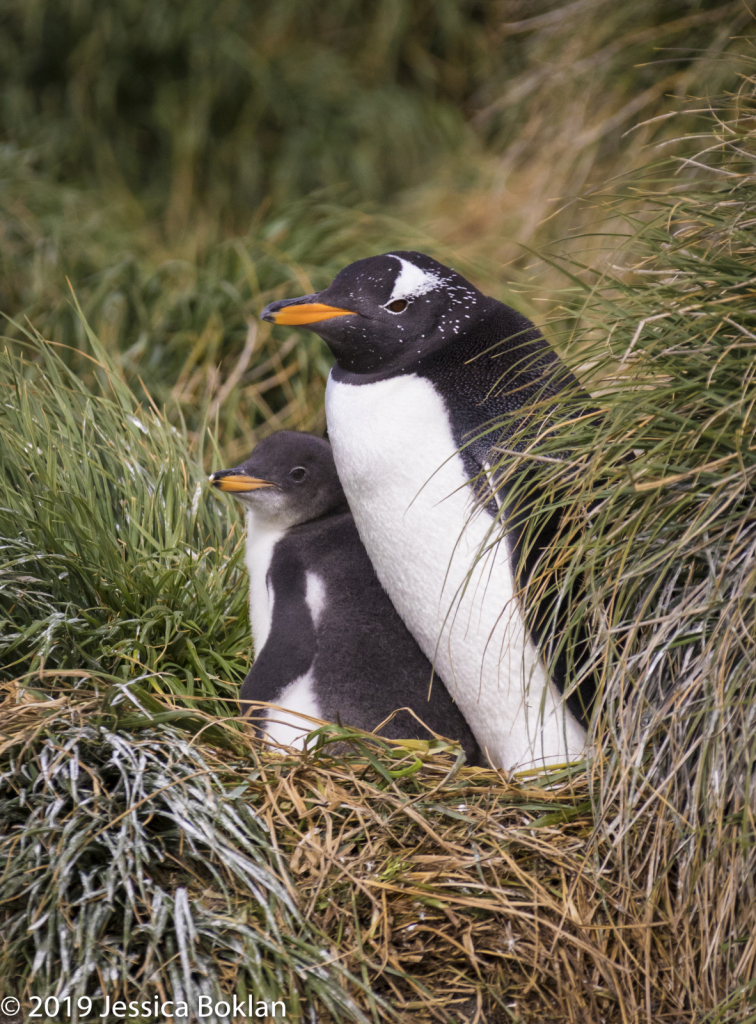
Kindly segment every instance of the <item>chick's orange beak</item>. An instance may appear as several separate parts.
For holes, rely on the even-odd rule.
[[[266,487],[276,486],[268,481],[240,474],[227,474],[223,471],[218,472],[213,474],[209,478],[210,484],[220,490],[226,492],[247,492]]]
[[[268,314],[264,317],[277,324],[299,326],[317,322],[335,317],[350,315],[357,315],[352,311],[315,302],[311,303],[294,304]]]

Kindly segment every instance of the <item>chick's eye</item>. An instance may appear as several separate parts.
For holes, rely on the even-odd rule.
[[[303,467],[296,467],[290,471],[289,476],[296,482],[301,482],[307,475],[307,470]]]
[[[407,308],[408,304],[407,300],[402,299],[398,299],[388,304],[386,308],[390,311],[396,313],[403,312]]]

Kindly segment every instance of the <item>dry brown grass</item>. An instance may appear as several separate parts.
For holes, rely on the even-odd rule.
[[[634,851],[632,860],[617,856],[609,829],[594,829],[589,790],[604,762],[562,770],[522,772],[515,776],[463,766],[457,749],[382,741],[347,729],[323,727],[320,746],[305,755],[270,752],[226,722],[224,747],[207,744],[201,725],[218,730],[217,720],[196,711],[187,727],[196,737],[177,759],[183,711],[174,704],[172,725],[158,724],[170,705],[141,712],[112,696],[73,691],[60,679],[55,701],[42,701],[17,686],[6,688],[0,750],[8,795],[17,822],[7,835],[17,859],[24,826],[17,798],[25,765],[37,765],[51,787],[54,777],[70,777],[75,763],[83,786],[94,786],[105,806],[97,829],[115,838],[123,821],[138,831],[177,811],[198,774],[209,808],[219,801],[250,808],[270,844],[257,848],[294,905],[332,977],[371,1020],[623,1024],[696,1022],[716,1006],[716,993],[695,992],[689,969],[700,961],[702,922],[675,913],[675,879],[664,876],[664,857],[677,837],[668,825],[658,830],[652,802],[634,811],[621,843]],[[250,922],[250,890],[215,851],[203,862],[180,828],[169,850],[173,886],[186,885],[195,921],[205,915]],[[114,739],[137,758],[148,747],[165,765],[161,784],[108,806],[115,789],[102,748],[112,748]],[[215,979],[221,992],[240,991],[250,953],[215,959]],[[68,802],[58,812],[67,835],[78,815],[78,842],[96,846],[81,794],[78,807]],[[61,906],[71,927],[103,898],[97,891],[77,905],[70,887]],[[46,833],[38,822],[38,870],[61,854],[61,837]],[[171,986],[164,935],[151,978],[142,977],[141,984]],[[137,911],[147,921],[154,915],[138,867],[131,866]],[[4,960],[18,971],[25,941],[16,926]],[[123,998],[137,998],[139,976],[105,986]],[[735,891],[742,883],[727,874],[725,850],[717,867],[721,888]],[[328,755],[328,742],[351,743],[352,753],[334,759]],[[19,912],[18,899],[5,897],[6,926]],[[242,830],[231,843],[242,855],[249,849]],[[320,1003],[317,1020],[332,1019]],[[619,802],[604,809],[607,815],[622,810]],[[753,957],[753,936],[742,954]],[[279,907],[280,925],[292,926]],[[118,916],[102,938],[121,925]],[[134,939],[126,954],[134,961]],[[45,786],[36,785],[37,803]]]

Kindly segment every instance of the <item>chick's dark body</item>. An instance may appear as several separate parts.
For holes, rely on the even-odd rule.
[[[291,527],[275,548],[268,575],[275,599],[270,632],[243,685],[241,699],[276,703],[286,685],[311,671],[321,718],[372,731],[397,708],[410,707],[434,731],[460,741],[470,762],[479,763],[478,747],[463,717],[438,677],[431,683],[432,667],[400,619],[380,584],[360,540],[351,514],[343,511]],[[408,711],[400,711],[379,732],[386,737],[427,739],[431,736]],[[324,602],[315,624],[306,599],[307,573],[315,574],[324,584]]]
[[[246,563],[250,578],[250,619],[257,655],[240,693],[243,701],[277,704],[286,712],[256,709],[254,713],[260,731],[272,743],[300,746],[310,727],[306,715],[372,731],[399,711],[380,731],[389,738],[432,738],[412,714],[397,709],[408,707],[433,731],[460,742],[472,763],[483,763],[478,745],[464,717],[439,678],[432,681],[432,666],[405,626],[382,587],[360,539],[337,474],[330,445],[324,439],[300,432],[280,431],[261,441],[245,464],[213,474],[210,481],[220,490],[231,493],[247,507]]]

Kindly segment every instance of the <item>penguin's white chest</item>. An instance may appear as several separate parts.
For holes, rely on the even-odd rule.
[[[526,631],[514,593],[511,566],[505,544],[494,544],[493,519],[484,511],[474,509],[466,471],[457,450],[444,401],[429,381],[412,374],[363,385],[349,385],[329,379],[326,395],[327,423],[337,468],[362,539],[378,575],[403,620],[438,671],[495,767],[509,768],[535,762],[558,762],[582,753],[584,730],[568,713],[538,659]]]
[[[266,740],[275,746],[291,746],[303,750],[307,734],[317,725],[309,719],[323,719],[323,713],[317,690],[317,681],[312,666],[305,674],[292,680],[271,701],[281,707],[280,711],[268,710],[266,716],[268,723],[265,728]],[[317,629],[327,602],[326,588],[323,579],[315,573],[307,571],[305,582],[305,600],[313,628]]]
[[[275,588],[269,574],[276,544],[285,536],[285,530],[277,529],[255,515],[252,509],[247,514],[246,560],[250,589],[250,622],[256,659],[263,649],[271,631],[275,599]],[[276,746],[293,746],[301,749],[308,732],[316,726],[308,719],[322,717],[312,668],[284,686],[271,702],[281,706],[281,711],[268,710],[265,714],[267,721],[264,731],[267,741]],[[306,575],[306,605],[315,629],[326,603],[325,587],[320,577],[309,571]]]
[[[269,585],[268,574],[276,544],[284,535],[284,531],[272,527],[255,514],[254,510],[248,510],[246,516],[246,545],[245,560],[249,576],[250,594],[249,610],[252,635],[256,657],[262,649],[270,632],[273,611],[274,597],[273,587]]]

